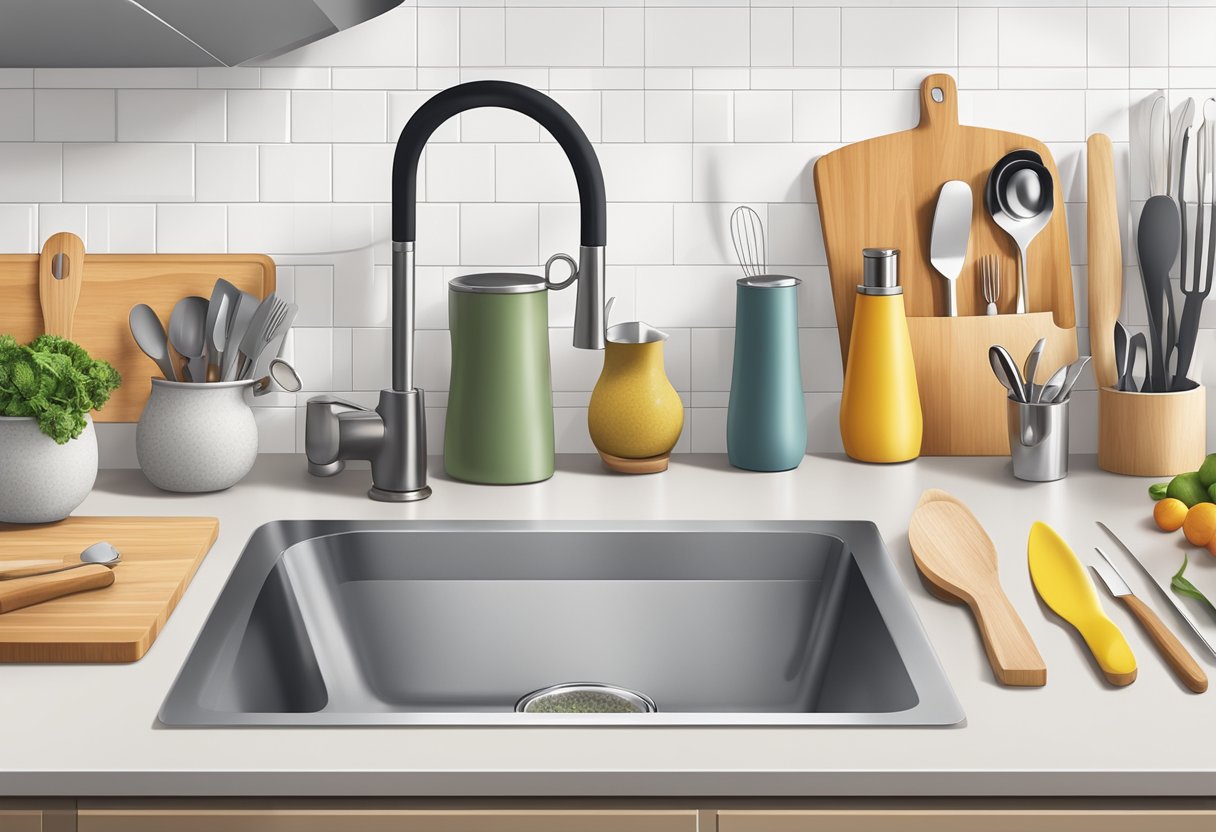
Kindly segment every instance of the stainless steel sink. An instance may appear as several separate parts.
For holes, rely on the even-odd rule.
[[[873,524],[857,522],[585,523],[281,521],[262,526],[251,538],[161,710],[161,722],[171,726],[297,725],[952,725],[964,717]],[[518,699],[543,687],[577,682],[615,685],[653,699],[655,713],[516,713]]]

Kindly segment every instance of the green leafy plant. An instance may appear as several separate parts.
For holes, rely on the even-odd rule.
[[[60,445],[79,436],[86,426],[86,416],[90,411],[101,408],[121,382],[121,376],[108,362],[91,358],[85,350],[70,340],[58,336],[42,335],[27,345],[19,344],[11,335],[0,335],[0,416],[35,418],[42,432]]]
[[[1202,602],[1216,614],[1216,606],[1196,587],[1187,579],[1183,575],[1189,563],[1189,557],[1184,554],[1184,562],[1176,574],[1171,578],[1171,587],[1178,593]]]

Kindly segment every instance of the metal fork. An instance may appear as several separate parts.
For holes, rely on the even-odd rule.
[[[981,285],[983,297],[987,303],[986,310],[986,315],[998,315],[997,303],[1000,295],[1000,274],[999,261],[995,255],[984,255],[979,261]]]

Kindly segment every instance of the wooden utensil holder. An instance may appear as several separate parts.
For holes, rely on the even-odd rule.
[[[1197,384],[1189,390],[1169,393],[1144,393],[1119,391],[1109,387],[1099,389],[1099,467],[1108,472],[1133,476],[1166,477],[1198,469],[1206,454],[1206,387]]]
[[[1078,358],[1075,330],[1057,327],[1051,312],[991,316],[947,317],[914,317],[908,319],[924,422],[922,455],[1004,455],[1010,452],[1007,427],[1006,390],[993,375],[987,354],[993,344],[1005,345],[1016,360],[1021,361],[1040,337],[1047,340],[1036,381],[1042,384],[1057,368]]]

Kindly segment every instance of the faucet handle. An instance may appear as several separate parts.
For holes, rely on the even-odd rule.
[[[579,266],[571,256],[564,253],[558,253],[551,256],[546,262],[544,269],[546,288],[550,290],[561,290],[571,285],[579,276]],[[568,276],[564,281],[556,282],[550,280],[550,273],[552,266],[557,261],[562,261],[568,264],[570,268],[570,272]]]
[[[338,458],[340,453],[340,414],[347,412],[368,412],[370,409],[338,397],[327,395],[311,397],[307,402],[306,411],[305,442],[309,473],[315,476],[332,476],[342,472],[346,462]]]

